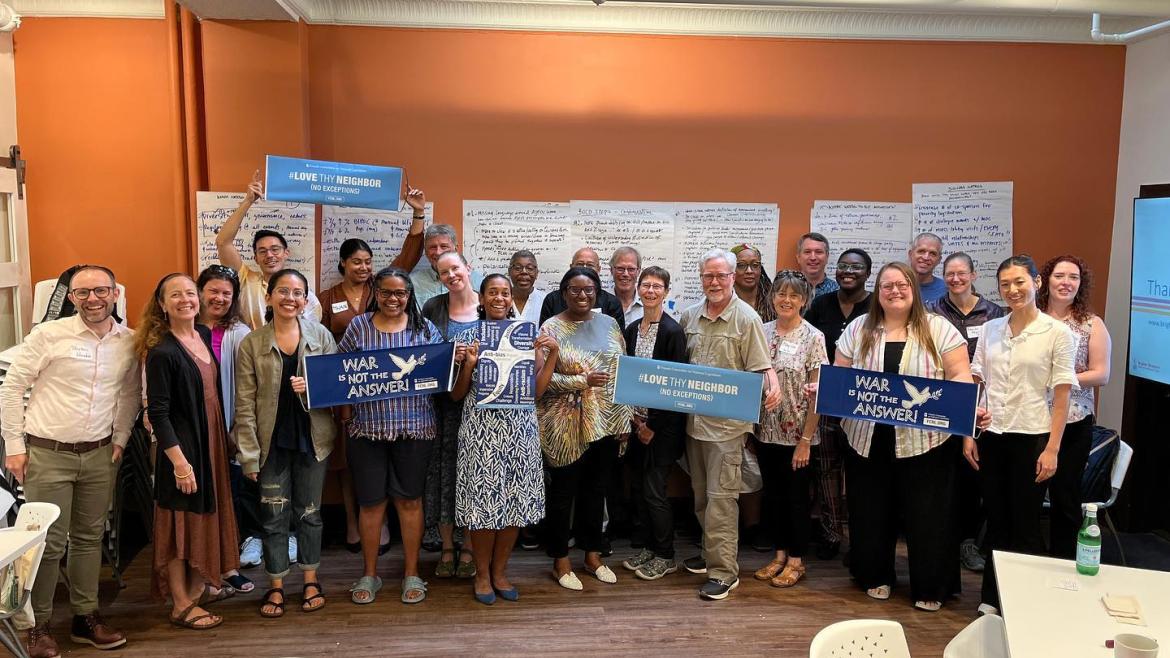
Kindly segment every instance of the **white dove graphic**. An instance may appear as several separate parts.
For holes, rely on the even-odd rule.
[[[904,382],[904,385],[910,398],[901,402],[903,408],[908,409],[921,405],[931,399],[938,399],[941,394],[941,389],[932,393],[929,387],[926,387],[921,391],[909,382]]]
[[[409,359],[405,360],[393,354],[389,355],[394,364],[399,368],[398,372],[392,374],[392,380],[399,381],[404,377],[412,372],[417,366],[425,363],[426,359],[425,353],[421,358],[417,359],[415,355],[411,355]]]
[[[509,381],[509,375],[517,363],[534,358],[527,353],[512,347],[511,336],[521,323],[514,323],[506,328],[499,341],[497,350],[486,350],[480,355],[480,359],[486,359],[494,362],[499,371],[496,383],[493,389],[479,404],[489,403],[497,399],[503,392]]]

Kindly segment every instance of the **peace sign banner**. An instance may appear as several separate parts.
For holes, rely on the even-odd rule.
[[[441,393],[452,390],[455,343],[446,342],[388,349],[310,356],[303,359],[307,390],[307,403],[309,408],[320,408],[400,397]]]
[[[821,367],[815,411],[821,415],[859,420],[936,432],[940,431],[966,436],[974,436],[979,388],[976,384],[825,365]]]

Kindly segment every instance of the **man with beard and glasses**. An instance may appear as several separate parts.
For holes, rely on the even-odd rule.
[[[46,544],[32,592],[33,620],[19,619],[18,624],[29,628],[27,649],[30,656],[48,658],[60,654],[49,630],[61,560],[69,549],[66,571],[73,617],[70,636],[74,643],[88,643],[100,649],[113,649],[126,644],[125,635],[103,621],[98,612],[98,588],[101,565],[101,543],[117,469],[141,404],[139,375],[131,330],[113,320],[112,314],[120,295],[113,273],[103,266],[86,265],[77,269],[69,284],[69,296],[78,314],[35,326],[0,387],[0,414],[5,450],[5,468],[23,484],[27,501],[51,503],[60,507],[61,515],[48,530]],[[31,388],[27,410],[22,397]]]

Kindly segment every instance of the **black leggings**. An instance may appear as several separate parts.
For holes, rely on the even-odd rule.
[[[984,504],[987,517],[987,533],[985,543],[987,559],[982,581],[982,602],[999,608],[999,600],[992,551],[999,550],[1042,555],[1045,549],[1040,527],[1040,517],[1046,484],[1036,483],[1036,461],[1048,442],[1049,434],[1022,434],[1012,433],[998,434],[986,432],[977,441],[982,479]]]
[[[1095,419],[1093,414],[1079,421],[1067,424],[1063,434],[1058,456],[1057,471],[1048,483],[1051,506],[1050,515],[1050,550],[1053,557],[1071,559],[1075,557],[1076,539],[1082,520],[1082,479],[1091,447]]]
[[[764,486],[763,498],[765,515],[769,516],[771,523],[766,524],[773,532],[773,542],[775,550],[783,550],[791,557],[803,557],[807,550],[811,532],[810,505],[810,484],[812,480],[811,465],[794,470],[791,465],[796,446],[777,445],[756,442],[756,451]],[[815,457],[810,455],[810,465]]]
[[[605,480],[617,457],[617,442],[608,436],[590,444],[581,457],[571,464],[561,467],[548,468],[547,497],[545,522],[547,537],[547,553],[550,558],[568,557],[568,543],[572,528],[576,529],[576,547],[586,552],[601,551],[604,541],[602,531],[605,497]],[[575,515],[576,524],[571,522]]]

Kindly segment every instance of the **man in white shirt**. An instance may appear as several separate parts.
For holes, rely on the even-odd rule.
[[[98,613],[98,587],[101,565],[101,541],[119,461],[141,405],[140,382],[131,330],[115,322],[111,316],[120,295],[112,271],[100,266],[84,266],[72,275],[69,294],[78,315],[39,324],[30,333],[0,388],[0,417],[5,448],[5,468],[23,484],[27,501],[52,503],[61,508],[61,517],[48,529],[47,542],[32,593],[33,620],[20,619],[21,626],[29,626],[28,653],[36,658],[58,656],[58,648],[49,631],[54,593],[59,578],[60,562],[68,547],[67,579],[73,613],[71,640],[109,650],[126,644],[125,636],[102,620]],[[32,388],[26,411],[23,400],[24,392]]]
[[[287,241],[278,231],[260,230],[255,233],[252,241],[253,255],[258,271],[246,265],[240,252],[235,244],[235,240],[249,209],[264,193],[258,170],[249,184],[244,200],[228,219],[216,236],[216,247],[220,263],[237,271],[239,275],[240,291],[240,310],[246,324],[254,330],[265,324],[266,297],[268,281],[272,275],[286,268],[286,262],[290,254]],[[318,297],[310,292],[306,297],[306,304],[301,316],[320,322],[322,313]],[[314,278],[314,272],[305,272],[305,277]]]

